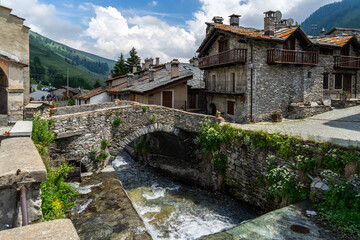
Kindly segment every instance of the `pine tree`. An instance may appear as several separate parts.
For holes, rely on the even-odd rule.
[[[128,72],[132,72],[133,71],[133,67],[135,64],[137,65],[137,69],[138,71],[141,70],[140,64],[141,60],[141,59],[137,54],[137,52],[135,48],[134,47],[130,50],[129,54],[130,56],[126,61],[126,65]]]
[[[102,86],[102,85],[97,79],[93,86],[94,88],[95,89]]]
[[[114,66],[112,71],[112,75],[113,79],[115,77],[124,75],[129,72],[125,63],[124,57],[122,53],[121,54]]]

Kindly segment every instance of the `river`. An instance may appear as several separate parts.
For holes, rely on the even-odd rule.
[[[197,188],[174,181],[168,177],[162,175],[158,172],[135,161],[124,151],[117,156],[113,163],[117,175],[130,198],[134,206],[144,221],[148,231],[154,239],[194,239],[217,232],[232,227],[257,216],[257,215],[243,204],[219,193],[208,192]]]

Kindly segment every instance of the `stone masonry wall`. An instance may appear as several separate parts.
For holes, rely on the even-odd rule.
[[[166,132],[176,136],[181,130],[191,132],[197,132],[202,121],[210,120],[213,124],[222,120],[211,116],[186,112],[160,106],[148,105],[148,110],[143,112],[142,105],[139,104],[131,106],[121,106],[110,108],[65,115],[53,116],[53,124],[49,127],[56,135],[56,145],[49,149],[53,159],[60,160],[78,158],[82,159],[82,164],[89,170],[93,170],[97,167],[92,160],[91,153],[91,148],[99,148],[101,140],[105,138],[110,142],[109,148],[112,159],[128,144],[139,137],[145,134],[155,132]],[[123,122],[118,126],[114,125],[113,121],[118,118]],[[152,122],[151,118],[156,118]]]

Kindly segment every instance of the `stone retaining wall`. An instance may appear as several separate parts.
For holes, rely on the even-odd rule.
[[[332,100],[331,103],[333,107],[340,108],[346,108],[360,105],[360,99],[353,99],[345,101],[343,100]]]
[[[40,221],[42,217],[40,190],[40,183],[46,180],[47,175],[45,167],[37,150],[31,139],[26,137],[20,137],[18,138],[14,138],[6,139],[1,142],[0,153],[0,229],[21,226],[22,217],[20,201],[20,195],[19,190],[21,186],[25,186],[26,189],[29,223]]]
[[[299,119],[306,118],[319,114],[332,110],[331,106],[320,105],[318,106],[290,106],[289,109],[289,114],[288,118],[293,119]]]
[[[87,170],[95,170],[99,164],[94,164],[94,157],[91,153],[91,149],[100,149],[100,143],[102,139],[107,139],[110,144],[108,148],[112,157],[110,161],[127,145],[139,137],[145,134],[155,132],[165,132],[177,136],[181,130],[189,132],[197,132],[203,122],[207,120],[214,124],[223,121],[223,119],[205,115],[187,112],[155,105],[144,105],[137,104],[132,106],[118,106],[110,108],[65,115],[53,116],[53,124],[49,127],[56,134],[56,145],[49,149],[52,158],[57,160],[78,158],[82,158],[82,163]],[[113,124],[115,119],[121,119],[122,123],[118,126]],[[143,105],[149,108],[145,111],[142,109]]]

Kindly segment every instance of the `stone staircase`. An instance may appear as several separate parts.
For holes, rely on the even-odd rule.
[[[8,126],[8,116],[4,114],[0,114],[0,127]]]

